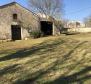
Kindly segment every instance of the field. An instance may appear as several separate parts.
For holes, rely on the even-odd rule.
[[[37,39],[31,39],[23,41],[7,42],[0,42],[0,84],[91,84],[91,34],[80,34],[76,35],[70,35],[64,36],[66,35],[46,37]]]

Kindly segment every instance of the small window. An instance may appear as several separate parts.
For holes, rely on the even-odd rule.
[[[17,18],[17,14],[13,14],[13,19],[16,20]]]

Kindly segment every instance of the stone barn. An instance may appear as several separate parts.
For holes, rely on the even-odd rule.
[[[36,30],[41,30],[41,32],[42,32],[49,35],[55,35],[55,29],[53,23],[46,21],[40,21],[38,16],[29,10],[19,4],[15,2],[14,2],[1,6],[0,7],[0,39],[3,40],[7,40],[5,39],[12,40],[21,40],[29,37],[30,36],[29,32]],[[30,31],[29,29],[30,27]]]
[[[0,7],[0,39],[4,39],[17,40],[25,39],[25,38],[29,37],[28,28],[29,26],[31,29],[31,31],[34,30],[38,29],[39,25],[39,21],[38,20],[39,18],[33,13],[19,4],[15,2],[14,2],[1,6]]]

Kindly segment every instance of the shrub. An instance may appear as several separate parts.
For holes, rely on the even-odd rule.
[[[40,38],[42,35],[41,31],[35,30],[37,31],[31,31],[30,36],[34,38]]]
[[[68,29],[66,28],[62,28],[61,31],[62,34],[67,34],[68,33]]]

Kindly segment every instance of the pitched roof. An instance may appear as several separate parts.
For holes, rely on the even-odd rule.
[[[13,5],[18,4],[17,2],[13,2],[0,6],[0,8],[2,8]]]
[[[4,8],[8,6],[11,6],[17,4],[23,8],[30,12],[34,15],[38,17],[38,15],[27,8],[23,6],[16,2],[13,2],[0,6],[0,9]]]

